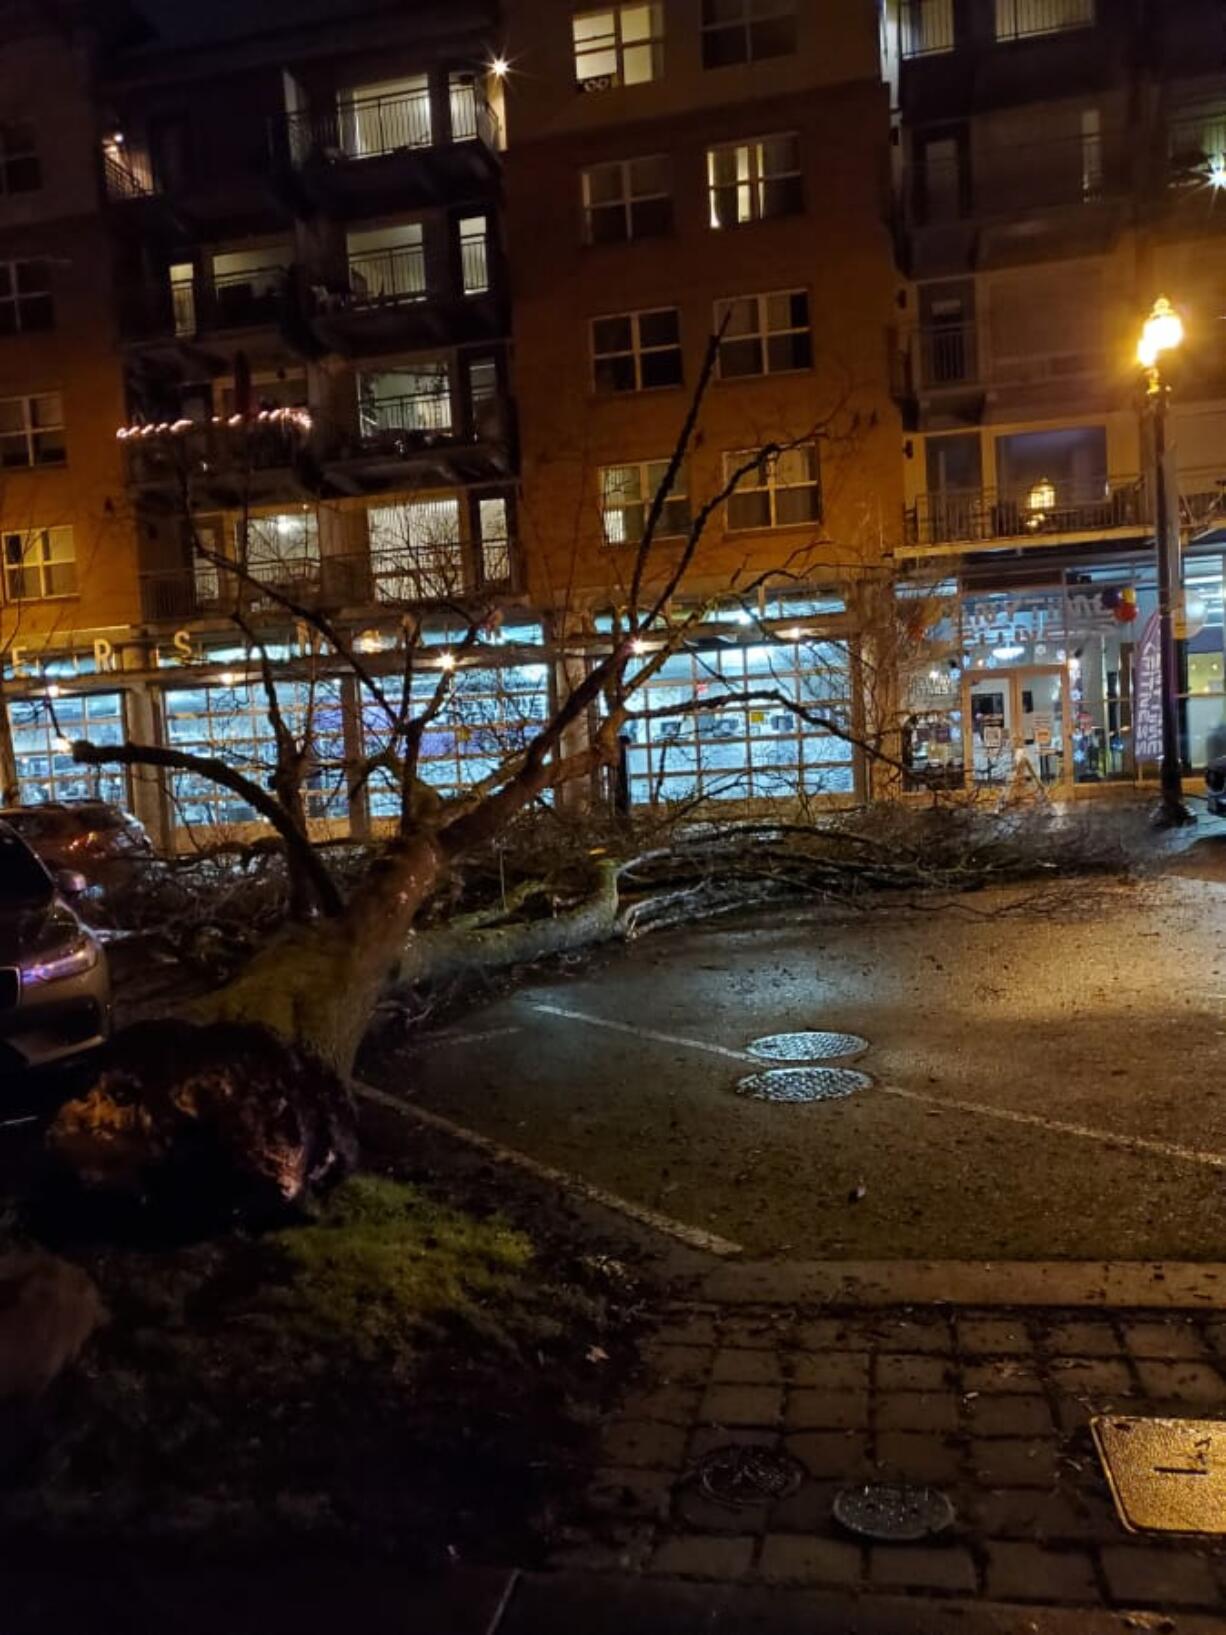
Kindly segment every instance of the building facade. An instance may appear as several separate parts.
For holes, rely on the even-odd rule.
[[[1160,293],[1170,297],[1184,316],[1188,339],[1174,371],[1172,407],[1186,591],[1181,649],[1184,758],[1194,768],[1226,750],[1222,601],[1226,396],[1222,295],[1226,250],[1226,34],[1220,7],[1195,0],[895,0],[885,11],[885,61],[895,94],[899,251],[910,321],[899,373],[905,429],[906,526],[900,561],[947,593],[943,659],[911,680],[916,781],[1001,783],[1014,776],[1018,745],[1034,777],[1059,788],[1089,788],[1138,776],[1132,745],[1134,660],[1140,635],[1157,602],[1152,466],[1136,352],[1141,322]]]

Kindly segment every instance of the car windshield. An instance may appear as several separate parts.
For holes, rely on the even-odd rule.
[[[43,904],[51,899],[53,888],[49,876],[23,841],[13,834],[0,833],[0,909],[24,905]]]

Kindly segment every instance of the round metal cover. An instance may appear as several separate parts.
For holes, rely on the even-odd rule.
[[[870,1484],[841,1490],[834,1498],[833,1513],[840,1524],[858,1535],[886,1542],[913,1542],[943,1531],[953,1523],[955,1514],[952,1504],[944,1494],[932,1487]]]
[[[732,1508],[745,1508],[789,1497],[797,1491],[807,1472],[800,1462],[789,1454],[769,1448],[750,1446],[729,1446],[714,1451],[704,1457],[697,1467],[698,1485],[703,1494],[719,1504]]]
[[[768,1060],[795,1062],[809,1062],[853,1058],[863,1054],[869,1047],[868,1041],[857,1035],[836,1032],[802,1031],[770,1035],[755,1040],[746,1047],[749,1054]]]
[[[846,1098],[857,1091],[871,1087],[872,1079],[866,1074],[847,1068],[813,1067],[769,1069],[738,1081],[737,1094],[766,1101],[790,1103],[803,1103]]]

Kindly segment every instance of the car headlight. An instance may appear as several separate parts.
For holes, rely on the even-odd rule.
[[[40,958],[24,962],[21,967],[23,985],[53,982],[88,972],[96,966],[100,957],[99,945],[91,938],[82,936],[71,943]]]

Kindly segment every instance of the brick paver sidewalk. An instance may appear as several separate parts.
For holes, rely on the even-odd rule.
[[[644,1348],[644,1379],[605,1434],[603,1468],[556,1564],[687,1578],[1067,1606],[1202,1610],[1226,1607],[1226,1540],[1138,1538],[1124,1531],[1115,1514],[1087,1427],[1092,1414],[1108,1410],[1226,1419],[1226,1321],[1200,1313],[906,1310],[837,1314],[795,1308],[678,1306]],[[924,1546],[862,1544],[840,1529],[830,1510],[838,1487],[864,1478],[937,1484],[957,1506],[956,1527]],[[701,1455],[732,1442],[785,1448],[802,1462],[808,1477],[793,1497],[748,1509],[727,1509],[701,1494],[692,1472]]]

